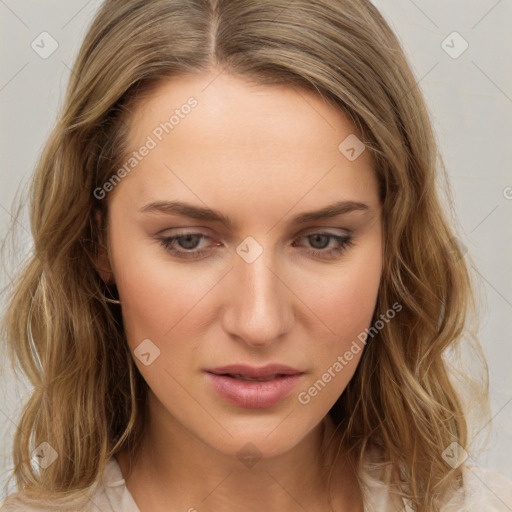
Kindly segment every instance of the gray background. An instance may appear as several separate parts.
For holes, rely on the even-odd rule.
[[[483,295],[480,338],[489,362],[493,417],[491,434],[485,450],[478,455],[470,453],[472,463],[498,471],[512,478],[512,382],[510,365],[512,360],[512,238],[511,234],[512,194],[512,73],[510,49],[512,45],[512,2],[508,0],[374,0],[403,43],[421,88],[425,95],[449,175],[463,237],[461,241],[467,248],[475,263],[471,273],[480,281]],[[0,239],[4,236],[11,220],[12,204],[16,191],[23,196],[38,157],[57,115],[57,108],[62,102],[72,63],[91,17],[100,4],[100,0],[0,0],[0,36],[2,45],[0,73],[1,145],[0,184]],[[30,385],[23,381],[15,381],[2,353],[0,387],[0,485],[4,484],[11,465],[10,454],[12,437],[21,405],[30,391]],[[44,30],[58,42],[58,49],[46,59],[41,58],[30,45]],[[20,220],[19,234],[26,251],[31,247],[26,216]],[[8,283],[8,274],[2,269],[0,290]],[[466,40],[470,46],[458,57]],[[0,298],[2,311],[5,297],[3,292]],[[451,35],[456,30],[464,39]]]

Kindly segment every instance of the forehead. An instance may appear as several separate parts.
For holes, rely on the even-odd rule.
[[[312,92],[283,85],[261,85],[224,73],[213,72],[200,75],[187,75],[171,78],[160,84],[134,107],[129,121],[130,129],[128,144],[130,151],[136,151],[151,140],[152,148],[117,189],[130,188],[140,202],[152,199],[171,199],[182,192],[191,197],[217,202],[233,201],[237,198],[243,201],[262,195],[289,206],[306,194],[314,204],[316,196],[328,194],[333,199],[367,199],[371,195],[376,199],[376,179],[370,152],[365,150],[355,161],[350,161],[339,149],[340,143],[350,137],[361,136],[347,115]]]

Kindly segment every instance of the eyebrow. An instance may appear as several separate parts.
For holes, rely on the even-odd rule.
[[[160,213],[174,215],[179,215],[205,221],[216,222],[221,223],[230,229],[236,228],[237,224],[231,218],[218,211],[205,207],[201,207],[179,201],[154,201],[140,208],[140,212],[145,213]],[[370,207],[364,203],[350,200],[335,202],[321,209],[302,213],[292,218],[289,222],[292,226],[330,218],[356,211],[369,211]]]

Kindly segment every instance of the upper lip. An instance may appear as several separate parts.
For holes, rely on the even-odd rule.
[[[262,378],[280,375],[289,375],[302,374],[302,371],[286,365],[278,364],[271,364],[261,367],[257,367],[241,364],[237,364],[233,365],[229,365],[220,367],[210,368],[206,370],[207,372],[219,375],[229,374],[234,375],[240,375],[251,378]]]

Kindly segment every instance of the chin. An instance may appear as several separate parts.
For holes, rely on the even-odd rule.
[[[252,418],[235,422],[219,421],[224,425],[229,425],[228,432],[222,428],[207,432],[196,432],[197,436],[210,447],[227,456],[243,461],[252,457],[260,459],[267,459],[287,453],[306,439],[314,428],[321,422],[321,418],[316,421],[310,420],[310,422],[298,418],[289,412],[271,417],[261,418]]]

